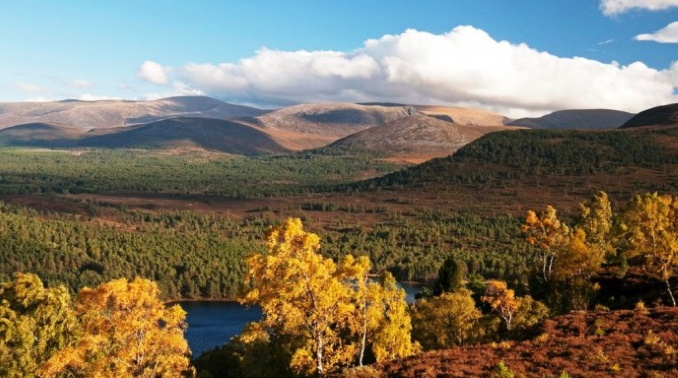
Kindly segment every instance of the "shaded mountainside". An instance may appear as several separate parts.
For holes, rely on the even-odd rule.
[[[31,124],[12,127],[0,131],[0,145],[57,148],[79,148],[88,147],[111,148],[175,148],[192,147],[235,154],[282,153],[289,151],[273,140],[266,134],[247,125],[230,121],[205,118],[174,118],[137,126],[93,130],[89,132],[48,124]]]
[[[675,356],[678,345],[678,308],[659,308],[646,311],[623,310],[610,312],[577,312],[547,320],[536,338],[520,342],[512,342],[504,348],[500,345],[481,345],[430,352],[402,360],[398,360],[376,367],[384,377],[495,377],[497,365],[501,362],[518,377],[559,377],[564,372],[573,377],[673,377],[678,376],[678,361]]]
[[[235,122],[223,120],[204,118],[175,118],[133,127],[124,128],[119,131],[105,134],[91,136],[77,141],[77,145],[83,147],[132,148],[150,147],[154,148],[195,147],[235,154],[282,153],[288,151],[262,132],[249,126]]]
[[[551,130],[524,130],[490,133],[463,147],[449,157],[434,159],[420,165],[359,184],[360,189],[388,189],[407,192],[402,196],[413,198],[453,199],[455,203],[487,209],[494,213],[508,211],[518,215],[528,208],[541,208],[547,204],[566,209],[602,189],[621,201],[627,201],[633,193],[660,191],[667,193],[678,193],[678,127],[667,127],[659,129],[639,129],[600,131]]]
[[[266,114],[257,118],[260,127],[282,145],[292,150],[299,150],[323,147],[339,139],[360,131],[397,119],[409,116],[417,112],[414,108],[406,106],[374,106],[344,103],[329,103],[327,104],[305,104],[286,107]]]
[[[611,129],[618,128],[631,118],[634,114],[621,111],[605,109],[583,109],[579,110],[567,110],[557,111],[538,118],[523,118],[512,121],[507,124],[515,126],[522,126],[537,129]]]
[[[47,102],[0,103],[0,129],[20,124],[40,122],[45,123],[55,123],[68,127],[83,129],[122,127],[176,117],[201,117],[223,119],[229,119],[238,117],[259,116],[267,111],[250,107],[230,104],[206,96],[181,96],[149,101],[132,101],[114,100],[88,101],[70,100]]]
[[[15,126],[0,130],[0,146],[19,146],[24,145],[43,146],[45,147],[50,146],[57,147],[64,141],[80,137],[83,133],[83,131],[62,126],[57,124],[43,123],[29,123]]]
[[[622,125],[621,128],[630,128],[648,126],[665,126],[678,125],[678,103],[676,103],[653,108],[643,111],[632,118]]]
[[[367,152],[380,157],[401,159],[411,162],[418,163],[436,157],[446,156],[488,132],[507,129],[503,126],[487,127],[464,126],[422,114],[418,114],[391,121],[385,124],[367,129],[343,138],[329,146],[349,153]]]

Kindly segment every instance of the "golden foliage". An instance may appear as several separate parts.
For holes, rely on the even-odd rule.
[[[47,360],[57,351],[74,343],[79,333],[78,321],[72,308],[71,297],[67,289],[61,286],[46,289],[39,277],[33,274],[26,274],[16,273],[13,281],[0,285],[0,377],[29,377],[34,376],[38,367]]]
[[[676,301],[671,290],[669,278],[676,273],[678,266],[678,200],[670,195],[646,194],[638,195],[630,202],[621,216],[621,227],[626,243],[625,252],[627,256],[642,256],[647,262],[646,266],[650,272],[656,275],[665,282],[669,296],[674,306],[676,306]]]
[[[343,282],[334,262],[330,259],[323,258],[319,253],[319,237],[315,234],[305,232],[300,219],[287,219],[281,227],[274,228],[270,231],[266,241],[269,251],[266,256],[256,254],[247,259],[247,264],[249,269],[246,277],[251,288],[242,299],[243,303],[260,305],[264,314],[263,324],[282,335],[299,335],[306,339],[302,346],[294,351],[291,364],[293,369],[298,372],[323,374],[340,365],[348,365],[353,356],[354,351],[353,346],[345,344],[337,332],[347,326],[350,314],[356,309],[350,298],[350,291]]]
[[[507,288],[507,284],[503,281],[491,280],[487,284],[485,294],[481,297],[481,301],[487,303],[498,316],[504,321],[508,331],[511,331],[511,327],[514,314],[518,308],[519,304],[515,297],[515,294],[513,290]]]
[[[412,308],[411,313],[413,329],[413,338],[421,343],[426,350],[447,348],[457,345],[462,345],[473,339],[478,325],[482,317],[482,313],[477,308],[469,290],[461,289],[455,292],[445,293],[437,297],[418,300]]]
[[[78,377],[180,377],[191,371],[189,360],[190,352],[186,341],[183,336],[185,312],[177,305],[168,308],[158,298],[158,289],[156,284],[151,281],[138,278],[131,282],[124,279],[114,280],[92,289],[84,288],[79,293],[76,302],[76,312],[81,318],[84,333],[76,345],[63,349],[53,356],[39,371],[43,377],[54,377],[61,373],[66,373]]]
[[[381,284],[369,280],[370,260],[366,257],[346,256],[338,265],[318,253],[320,247],[318,235],[304,231],[300,219],[288,219],[279,227],[272,228],[267,237],[268,254],[256,254],[247,259],[248,272],[246,278],[250,288],[241,299],[242,303],[260,305],[264,314],[261,325],[278,337],[297,338],[291,353],[290,367],[295,373],[324,375],[353,364],[357,358],[360,364],[366,348],[370,345],[378,360],[408,356],[417,351],[411,341],[409,332],[411,327],[404,299],[404,292],[396,287],[394,278],[388,275]]]
[[[552,206],[548,205],[543,213],[538,215],[530,209],[527,213],[525,223],[521,226],[521,230],[525,235],[526,241],[536,247],[536,255],[542,266],[542,274],[545,281],[549,281],[553,271],[553,262],[561,251],[563,246],[567,243],[567,236],[569,233],[569,228],[560,221],[557,217],[556,209]]]

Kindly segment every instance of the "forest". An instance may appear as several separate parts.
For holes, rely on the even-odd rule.
[[[402,166],[374,159],[368,154],[340,155],[318,151],[308,151],[287,155],[272,155],[242,156],[208,152],[116,149],[44,150],[0,147],[0,158],[3,163],[0,169],[0,194],[58,193],[139,192],[185,194],[210,194],[235,198],[269,196],[326,190],[336,185],[376,176],[395,171]]]
[[[430,290],[423,291],[416,302],[408,307],[388,268],[379,272],[369,256],[357,249],[334,257],[322,248],[334,241],[305,230],[301,219],[291,217],[278,224],[251,226],[263,233],[243,232],[260,249],[240,256],[242,267],[236,297],[243,303],[260,305],[264,314],[262,321],[250,324],[242,334],[223,347],[206,353],[190,364],[186,344],[180,336],[185,314],[179,308],[164,305],[154,277],[129,279],[106,277],[105,281],[83,288],[65,286],[57,278],[45,286],[37,275],[16,273],[0,286],[0,312],[4,319],[0,332],[0,358],[3,377],[37,376],[143,376],[258,377],[343,375],[352,377],[380,376],[389,363],[426,351],[495,343],[500,348],[511,348],[512,343],[550,337],[538,331],[545,320],[576,310],[593,310],[603,313],[624,307],[642,316],[651,316],[663,306],[676,307],[674,289],[678,272],[678,197],[650,192],[634,196],[619,209],[613,211],[608,194],[601,192],[579,204],[579,215],[570,219],[561,219],[553,206],[527,213],[512,223],[514,243],[522,247],[524,281],[512,279],[509,268],[483,277],[461,255],[447,254],[437,269]],[[654,349],[652,362],[642,366],[644,373],[667,377],[678,373],[677,335],[669,330],[658,330],[655,336],[651,330],[643,343],[630,344],[636,354]],[[178,223],[189,229],[191,223],[167,215],[148,219],[136,215],[159,233],[180,234]],[[611,272],[621,282],[643,279],[656,285],[657,291],[620,290],[604,278]],[[16,228],[39,214],[4,204],[3,213],[23,218],[12,227]],[[612,332],[605,323],[594,321],[590,333],[602,341]],[[512,376],[511,368],[502,361],[493,361],[491,376]],[[68,228],[68,219],[46,221],[41,227]],[[622,361],[602,366],[608,374],[628,365]],[[551,376],[566,376],[576,372],[559,371],[555,365]],[[197,218],[193,218],[194,229],[209,226]],[[37,337],[26,337],[36,328],[43,332]],[[137,340],[132,348],[120,340]],[[142,341],[134,329],[144,329]],[[133,327],[112,327],[129,322]],[[51,244],[58,247],[61,240],[55,239]],[[219,221],[210,224],[218,230]],[[608,349],[608,361],[614,351]]]

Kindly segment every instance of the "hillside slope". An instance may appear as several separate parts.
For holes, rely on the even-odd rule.
[[[507,124],[515,126],[522,126],[537,129],[612,129],[617,128],[633,117],[632,113],[614,110],[604,109],[583,109],[579,110],[567,110],[557,111],[538,118],[523,118],[512,121]]]
[[[62,126],[62,125],[47,123],[29,123],[6,128],[0,130],[0,146],[25,146],[48,147],[63,147],[69,145],[70,141],[83,135],[83,131]]]
[[[374,126],[378,126],[390,121],[417,113],[415,109],[411,107],[366,105],[343,103],[329,103],[327,104],[303,104],[282,108],[259,117],[256,121],[259,127],[282,145],[292,150],[299,150],[323,147],[339,139]]]
[[[602,131],[550,130],[524,130],[490,133],[463,147],[449,157],[434,159],[417,166],[359,184],[360,189],[392,189],[407,198],[445,198],[453,208],[478,206],[475,210],[501,214],[507,212],[523,215],[526,209],[543,208],[547,203],[562,209],[575,210],[577,202],[589,198],[599,190],[604,190],[620,201],[628,200],[634,193],[659,191],[666,192],[678,192],[678,126],[657,129],[647,128]]]
[[[260,109],[226,103],[209,97],[201,96],[181,96],[149,101],[132,101],[114,100],[88,101],[70,100],[47,102],[0,103],[0,128],[29,123],[56,123],[66,127],[89,129],[122,127],[176,117],[201,117],[223,119],[228,119],[247,116],[257,116],[267,112]]]
[[[502,126],[486,127],[464,126],[422,114],[418,114],[397,119],[382,125],[370,128],[341,139],[329,146],[349,153],[368,152],[377,156],[394,159],[399,159],[414,163],[419,163],[437,157],[446,156],[488,132],[507,128]]]
[[[442,106],[422,105],[415,105],[415,109],[422,113],[433,117],[463,125],[476,126],[492,126],[503,125],[511,120],[502,115],[483,110],[467,108]]]
[[[678,103],[674,104],[671,104],[648,109],[636,115],[621,126],[621,128],[630,128],[648,126],[665,126],[678,125]]]
[[[98,130],[83,138],[74,141],[75,145],[82,147],[129,148],[161,148],[194,147],[236,154],[280,153],[289,152],[264,133],[254,128],[240,123],[224,120],[204,118],[195,118],[185,117],[153,122],[145,125],[107,130]]]
[[[510,347],[504,348],[482,345],[431,352],[398,361],[394,361],[376,367],[384,377],[497,377],[494,372],[500,361],[518,377],[559,377],[564,372],[573,377],[608,377],[612,376],[635,377],[678,377],[678,362],[675,357],[678,344],[678,308],[657,308],[647,312],[626,310],[610,312],[577,312],[547,320],[539,333],[541,337],[521,342],[511,342]]]

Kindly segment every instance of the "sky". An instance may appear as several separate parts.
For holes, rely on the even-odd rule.
[[[205,95],[233,103],[269,108],[309,102],[389,102],[459,106],[486,109],[512,117],[535,116],[563,109],[605,108],[636,112],[663,104],[678,102],[678,0],[289,0],[283,1],[173,0],[0,0],[0,102],[76,99],[87,100],[114,99],[147,100],[180,95]]]

